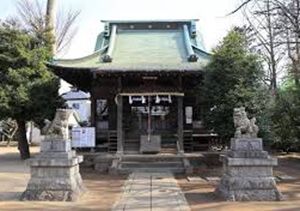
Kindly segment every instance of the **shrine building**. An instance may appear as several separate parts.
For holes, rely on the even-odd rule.
[[[97,39],[94,53],[79,59],[61,60],[54,60],[49,66],[58,76],[79,89],[91,93],[91,126],[95,127],[96,145],[100,146],[109,152],[119,154],[156,154],[167,152],[179,153],[208,150],[209,140],[216,136],[201,129],[201,109],[196,109],[197,99],[196,85],[200,83],[203,78],[203,71],[210,58],[210,54],[205,51],[201,34],[196,29],[196,19],[186,20],[140,21],[102,21],[105,25],[104,31],[100,33]]]

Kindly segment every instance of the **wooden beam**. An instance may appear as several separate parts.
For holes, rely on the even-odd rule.
[[[121,93],[118,95],[125,96],[149,96],[164,95],[179,96],[183,97],[184,95],[184,93],[178,92],[148,92],[142,93],[144,92],[136,93],[132,92],[134,93]]]

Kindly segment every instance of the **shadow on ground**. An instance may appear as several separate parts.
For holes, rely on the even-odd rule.
[[[18,201],[21,194],[25,189],[29,178],[29,169],[25,162],[20,160],[18,152],[16,147],[0,147],[0,210],[34,211],[45,210],[70,210],[74,211],[79,210],[92,210],[105,211],[110,210],[116,201],[121,197],[123,185],[126,177],[122,176],[117,176],[105,175],[83,168],[81,170],[84,183],[88,190],[78,202],[22,202]],[[190,205],[192,210],[199,211],[199,210],[214,211],[218,210],[231,211],[253,211],[257,210],[262,211],[300,211],[300,154],[295,156],[293,155],[279,156],[279,165],[274,172],[277,175],[287,175],[295,177],[295,180],[279,182],[278,186],[287,200],[279,202],[226,202],[216,197],[213,193],[216,185],[209,183],[198,183],[188,182],[186,177],[181,176],[177,177],[178,182],[184,193],[186,198]],[[207,168],[198,170],[195,176],[221,176],[222,172],[221,168]],[[34,153],[38,152],[38,148],[35,147],[30,150]]]

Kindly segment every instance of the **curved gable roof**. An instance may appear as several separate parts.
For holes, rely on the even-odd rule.
[[[202,36],[196,32],[194,20],[166,20],[162,21],[106,21],[105,31],[99,34],[96,44],[94,53],[83,58],[67,60],[54,60],[50,66],[53,68],[57,67],[62,68],[83,69],[89,69],[93,72],[148,71],[200,71],[206,65],[210,58],[210,54],[206,52],[203,46]],[[190,61],[188,57],[191,52],[197,57],[197,61]],[[111,58],[108,63],[104,58],[108,53]],[[187,25],[188,34],[187,38],[184,30],[184,25]],[[113,36],[113,25],[116,29],[116,33]]]

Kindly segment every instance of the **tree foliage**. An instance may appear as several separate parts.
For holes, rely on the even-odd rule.
[[[241,106],[245,106],[251,118],[252,115],[259,117],[263,117],[263,106],[269,104],[266,102],[268,99],[266,89],[262,84],[263,71],[259,57],[248,50],[248,44],[244,30],[237,29],[233,29],[223,40],[219,46],[215,49],[210,62],[207,67],[204,84],[201,90],[203,97],[202,102],[205,106],[203,116],[205,125],[219,134],[223,139],[227,140],[232,137],[234,132],[233,121],[233,108]],[[263,119],[258,119],[259,122],[263,122]]]
[[[19,126],[24,132],[25,122],[28,121],[33,121],[42,125],[43,120],[52,116],[56,107],[60,101],[58,96],[59,80],[48,70],[45,64],[50,58],[50,48],[45,39],[40,39],[29,32],[20,29],[16,23],[6,23],[1,23],[0,30],[0,65],[1,69],[0,76],[1,81],[0,88],[0,118],[5,118],[10,117],[17,120]],[[29,157],[29,152],[22,155],[22,151],[21,154],[22,158],[26,158]]]
[[[274,106],[272,110],[272,130],[274,139],[273,146],[278,149],[288,152],[294,150],[300,150],[300,91],[299,87],[294,84],[292,80],[288,80],[284,87],[282,87],[278,93]]]
[[[53,57],[56,49],[59,51],[63,50],[71,41],[76,31],[74,24],[80,12],[71,10],[63,15],[59,14],[56,22],[56,8],[55,6],[56,0],[41,1],[35,0],[18,0],[18,15],[5,23],[1,23],[0,30],[0,82],[0,118],[10,117],[16,119],[18,123],[19,129],[18,147],[22,158],[25,159],[30,157],[29,148],[26,136],[26,130],[25,126],[27,121],[33,121],[41,126],[44,119],[52,116],[57,105],[61,105],[61,100],[58,96],[59,80],[50,72],[46,68],[45,63]]]
[[[277,80],[278,84],[277,93],[273,99],[271,108],[267,110],[271,117],[271,136],[274,144],[272,145],[277,149],[287,151],[295,150],[300,151],[300,122],[299,118],[300,104],[300,0],[242,0],[240,5],[233,13],[241,11],[247,19],[250,26],[255,30],[260,45],[255,46],[256,50],[263,54],[267,59],[264,67],[268,67],[270,71],[271,81]],[[262,45],[266,51],[261,51]],[[288,80],[282,80],[287,76]],[[267,68],[266,73],[269,73]]]

